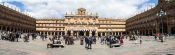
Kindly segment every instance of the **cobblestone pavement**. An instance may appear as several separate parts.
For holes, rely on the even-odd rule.
[[[75,41],[75,44],[73,45],[65,45],[65,48],[46,48],[46,43],[47,45],[48,41],[49,40],[43,41],[39,39],[35,40],[30,40],[30,42],[23,42],[22,38],[21,40],[20,38],[20,42],[13,42],[2,40],[0,40],[0,55],[164,55],[173,54],[175,55],[175,38],[173,37],[168,37],[164,43],[159,42],[154,40],[153,37],[149,36],[143,36],[143,43],[141,44],[135,44],[135,41],[129,41],[128,39],[124,39],[124,45],[123,45],[120,47],[114,48],[110,48],[106,45],[103,45],[98,42],[97,44],[93,44],[92,47],[92,49],[88,50],[84,48],[84,45],[80,45],[79,42],[80,41]]]

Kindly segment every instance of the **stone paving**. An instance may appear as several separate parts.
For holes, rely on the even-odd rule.
[[[39,39],[35,40],[30,40],[30,42],[23,42],[22,38],[21,40],[20,38],[20,42],[13,42],[2,40],[0,40],[0,55],[164,55],[173,54],[175,55],[175,38],[173,37],[168,37],[164,43],[158,42],[160,41],[155,41],[153,37],[149,36],[143,36],[143,43],[141,44],[137,44],[133,43],[136,41],[129,41],[128,39],[124,39],[124,45],[120,47],[114,48],[110,48],[106,45],[103,45],[99,43],[99,39],[97,42],[97,44],[93,44],[91,49],[88,50],[84,48],[84,45],[80,45],[79,42],[80,41],[75,41],[75,44],[73,45],[65,45],[65,48],[46,48],[46,43],[47,45],[48,41],[49,40],[43,41]]]

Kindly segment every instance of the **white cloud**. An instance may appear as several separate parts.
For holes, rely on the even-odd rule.
[[[68,12],[70,13],[72,10],[72,12],[76,12],[76,8],[77,9],[81,7],[86,8],[88,12],[89,11],[93,13],[98,13],[100,17],[107,18],[126,18],[130,16],[139,11],[146,9],[145,3],[149,1],[150,0],[5,0],[8,1],[16,1],[20,2],[25,5],[26,9],[30,10],[29,11],[25,11],[35,17],[56,17],[63,18],[65,13]],[[139,10],[138,6],[142,5],[143,5]]]

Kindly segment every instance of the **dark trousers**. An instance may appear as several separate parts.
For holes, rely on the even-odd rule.
[[[16,38],[17,43],[18,42],[18,38]]]
[[[91,44],[87,44],[87,47],[91,49]]]

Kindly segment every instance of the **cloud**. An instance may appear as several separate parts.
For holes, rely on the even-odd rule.
[[[69,13],[78,11],[76,9],[80,8],[81,7],[86,8],[89,13],[91,13],[89,12],[96,13],[96,11],[99,15],[99,17],[106,18],[127,18],[134,14],[134,13],[139,12],[147,8],[147,6],[145,6],[146,3],[152,0],[0,0],[0,1],[4,1],[9,2],[16,1],[22,3],[25,7],[27,11],[22,11],[25,12],[26,12],[35,17],[53,17],[64,18],[64,14],[67,12]],[[141,6],[141,8],[138,7]]]

